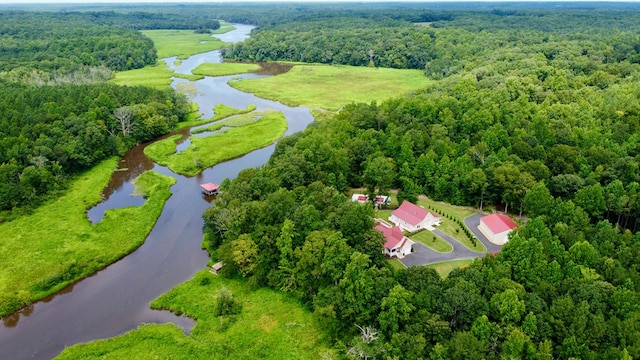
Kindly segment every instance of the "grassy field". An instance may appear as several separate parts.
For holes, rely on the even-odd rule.
[[[191,71],[194,75],[213,76],[222,76],[239,74],[246,73],[259,70],[261,65],[255,64],[233,63],[224,63],[220,64],[212,63],[206,63],[200,65]]]
[[[443,279],[447,277],[449,273],[455,269],[467,266],[473,262],[473,260],[456,260],[452,261],[427,265],[426,267],[435,269],[438,273]]]
[[[158,164],[167,166],[174,172],[187,175],[195,175],[205,169],[223,161],[238,157],[256,149],[264,147],[274,142],[283,135],[287,127],[286,120],[282,112],[270,111],[247,114],[251,116],[264,115],[260,120],[247,125],[228,129],[222,133],[201,138],[192,136],[190,146],[179,154],[175,154],[175,138],[169,138],[150,145],[145,148],[145,154]]]
[[[163,58],[176,56],[180,59],[186,59],[191,55],[219,49],[227,45],[227,44],[214,37],[209,34],[197,34],[192,30],[143,30],[141,32],[152,40],[156,49],[158,54],[158,58]]]
[[[253,93],[260,97],[279,101],[290,106],[302,106],[319,107],[330,110],[338,110],[341,106],[354,102],[363,102],[380,101],[428,86],[429,81],[420,70],[404,70],[381,68],[319,65],[295,65],[291,70],[283,74],[266,78],[231,81],[230,85],[240,90]]]
[[[450,252],[453,250],[453,246],[448,242],[431,232],[426,230],[410,235],[410,239],[419,242],[428,247],[436,251],[441,252]]]
[[[119,72],[117,72],[115,77],[112,81],[119,85],[135,86],[139,85],[157,88],[165,88],[170,87],[171,81],[171,77],[174,76],[174,72],[163,62],[157,62],[159,63],[153,66],[148,66],[141,69],[130,70]]]
[[[189,121],[182,122],[177,125],[177,128],[190,127],[196,126],[204,124],[211,122],[215,122],[230,116],[244,114],[252,112],[256,109],[256,105],[250,105],[243,109],[239,109],[233,108],[223,104],[218,104],[214,106],[214,116],[208,119],[194,118],[187,120]]]
[[[168,309],[197,319],[197,324],[188,337],[179,328],[171,324],[147,324],[119,337],[78,345],[65,349],[57,359],[217,359],[319,359],[325,356],[336,357],[323,341],[323,335],[311,312],[306,311],[295,299],[269,288],[251,290],[245,281],[226,279],[203,271],[196,274],[192,280],[178,286],[152,303],[152,307]],[[228,316],[220,318],[213,315],[214,295],[223,286],[230,290],[235,298],[242,304],[242,311],[231,322]]]
[[[401,270],[406,268],[404,264],[402,264],[398,259],[392,258],[394,259],[388,259],[386,260],[389,265],[395,270]]]
[[[0,248],[0,315],[4,315],[55,292],[74,281],[89,275],[129,253],[142,244],[160,214],[165,201],[171,194],[169,189],[176,179],[151,172],[145,173],[138,180],[138,191],[149,197],[143,206],[109,210],[101,222],[94,225],[87,219],[86,210],[101,201],[100,192],[106,186],[117,163],[117,159],[111,159],[100,164],[77,178],[70,186],[70,190],[64,195],[38,208],[30,215],[23,216],[13,221],[0,224],[0,232],[3,236]]]
[[[462,221],[468,216],[478,213],[471,208],[456,206],[447,203],[434,201],[422,195],[418,201],[418,205],[435,212],[442,217],[441,219],[441,223],[438,227],[439,230],[449,235],[461,243],[466,247],[474,251],[485,252],[486,248],[480,241],[476,241],[475,247],[458,223],[444,217],[444,214],[447,214],[455,219]]]

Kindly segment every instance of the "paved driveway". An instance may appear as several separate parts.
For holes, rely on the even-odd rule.
[[[485,215],[479,214],[475,214],[464,219],[465,224],[472,232],[487,248],[486,252],[476,252],[469,249],[453,238],[437,229],[431,231],[451,244],[454,250],[446,253],[437,252],[418,242],[413,245],[414,252],[399,260],[407,267],[414,266],[419,266],[448,261],[472,259],[484,256],[484,254],[498,251],[503,247],[489,241],[478,229],[480,219]]]

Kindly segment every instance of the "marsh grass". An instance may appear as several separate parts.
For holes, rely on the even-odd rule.
[[[168,166],[174,172],[187,175],[195,175],[205,169],[223,161],[235,158],[257,149],[270,145],[283,135],[287,127],[286,119],[281,112],[269,110],[249,115],[253,116],[263,115],[259,120],[246,125],[232,128],[221,133],[203,137],[191,137],[191,146],[178,154],[175,154],[175,138],[171,137],[145,147],[145,154],[160,165]],[[173,144],[172,153],[169,152]]]
[[[91,224],[86,215],[86,210],[101,201],[100,192],[106,186],[117,163],[115,158],[101,163],[72,181],[68,190],[64,195],[41,206],[30,215],[26,215],[9,222],[0,224],[0,232],[3,236],[0,248],[0,315],[5,315],[61,289],[73,282],[89,275],[129,253],[142,244],[155,223],[167,198],[171,195],[169,189],[176,179],[151,172],[143,173],[137,181],[137,190],[148,198],[143,206],[108,210],[100,224]]]
[[[156,49],[158,54],[158,58],[163,58],[175,56],[179,59],[185,59],[192,55],[219,49],[227,45],[227,43],[223,42],[209,34],[197,34],[192,30],[143,30],[141,32],[152,40]]]
[[[114,79],[111,81],[119,85],[134,86],[140,85],[155,88],[166,88],[170,87],[171,81],[171,77],[174,76],[174,72],[163,62],[159,62],[155,65],[146,67],[139,69],[117,72]]]
[[[430,82],[421,70],[405,70],[382,68],[318,65],[295,65],[290,71],[276,76],[256,79],[249,79],[230,81],[230,85],[242,91],[253,93],[260,97],[279,101],[290,106],[300,106],[319,107],[330,110],[337,110],[342,106],[354,102],[363,102],[380,101],[426,87]]]
[[[256,64],[234,63],[223,63],[219,64],[215,63],[206,63],[200,65],[191,71],[194,75],[215,76],[222,76],[239,74],[252,72],[260,69],[260,65]]]
[[[57,359],[85,359],[102,358],[125,359],[150,359],[155,358],[188,359],[319,359],[324,354],[335,356],[323,340],[324,336],[311,312],[304,309],[298,301],[284,294],[268,288],[251,289],[245,280],[227,279],[202,270],[191,280],[176,287],[153,302],[151,306],[158,309],[169,309],[178,314],[185,314],[197,320],[197,324],[188,337],[174,324],[154,324],[142,325],[137,329],[118,337],[74,346],[64,350]],[[232,316],[214,316],[214,296],[223,287],[228,288],[242,307],[241,313]]]
[[[193,116],[188,119],[184,122],[179,123],[176,127],[177,129],[187,127],[191,127],[218,121],[225,118],[235,115],[243,114],[252,112],[256,109],[256,105],[251,104],[244,109],[238,109],[222,104],[218,104],[214,106],[214,117],[206,119],[201,119],[197,113],[197,108],[195,111],[198,116]]]

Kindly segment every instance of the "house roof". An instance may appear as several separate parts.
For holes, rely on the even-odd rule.
[[[368,201],[368,196],[363,194],[353,194],[352,197],[352,201],[364,202]]]
[[[214,191],[218,189],[219,187],[219,185],[212,183],[204,183],[206,184],[201,184],[200,186],[203,190],[208,191]]]
[[[402,246],[406,240],[404,235],[399,227],[392,227],[390,228],[381,224],[380,224],[375,227],[375,229],[381,232],[385,237],[386,241],[384,247],[390,250],[394,248],[398,247],[398,245]]]
[[[512,219],[505,215],[499,214],[491,214],[481,218],[481,221],[485,223],[488,228],[495,234],[501,233],[505,231],[514,229],[518,227],[518,226]]]
[[[405,200],[398,209],[394,210],[392,214],[397,217],[412,225],[417,225],[427,217],[430,212],[423,208]],[[431,213],[432,217],[439,218],[435,214]]]

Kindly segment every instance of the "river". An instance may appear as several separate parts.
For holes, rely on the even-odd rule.
[[[211,204],[201,196],[199,184],[206,182],[220,183],[226,178],[234,179],[242,169],[264,165],[274,150],[274,145],[257,150],[236,159],[219,164],[194,177],[178,175],[146,158],[143,153],[144,144],[129,151],[120,161],[120,171],[116,171],[104,192],[105,201],[89,212],[88,216],[91,221],[99,221],[105,209],[140,205],[145,200],[131,196],[131,180],[144,171],[151,170],[175,177],[177,182],[171,189],[172,195],[167,201],[157,222],[142,246],[121,260],[45,299],[4,318],[0,331],[0,359],[49,359],[60,353],[66,346],[98,339],[110,338],[134,329],[142,323],[175,323],[188,333],[195,324],[192,319],[177,316],[167,311],[156,311],[149,308],[150,301],[192,277],[194,273],[206,267],[209,257],[201,248],[203,212]],[[221,77],[207,77],[194,83],[184,79],[174,79],[172,86],[191,82],[197,90],[197,94],[190,99],[198,104],[205,118],[211,116],[213,105],[221,103],[237,108],[243,108],[255,103],[257,110],[272,109],[284,112],[288,123],[287,134],[303,130],[313,119],[308,109],[290,107],[233,89],[226,83],[239,75]],[[176,72],[187,73],[202,62],[221,62],[219,50],[193,56],[175,66],[173,57],[165,60]],[[237,30],[217,36],[225,41],[234,42],[246,39],[252,27],[245,25],[235,25]],[[266,76],[261,74],[247,74],[240,77],[248,78]]]

